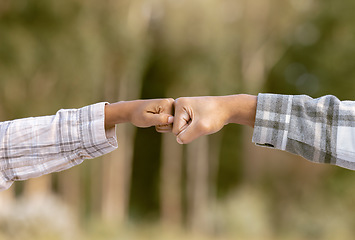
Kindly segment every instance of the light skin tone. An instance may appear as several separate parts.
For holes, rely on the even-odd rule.
[[[172,132],[176,135],[178,144],[187,144],[201,136],[212,134],[218,132],[226,125],[230,123],[245,125],[252,127],[254,126],[256,111],[257,97],[252,95],[238,94],[239,95],[221,96],[191,97],[178,98],[177,100],[170,99],[139,100],[122,102],[106,105],[105,110],[105,128],[109,129],[120,123],[130,122],[137,127],[146,127],[155,126],[158,132]]]

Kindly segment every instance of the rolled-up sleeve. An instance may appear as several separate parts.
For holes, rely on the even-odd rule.
[[[355,102],[351,101],[341,101],[334,96],[329,95],[314,99],[305,95],[297,95],[259,94],[258,99],[256,117],[253,136],[253,142],[258,145],[287,151],[301,156],[311,161],[318,163],[327,163],[350,169],[355,171]]]
[[[112,151],[117,148],[117,142],[114,129],[109,130],[109,133],[105,131],[104,123],[105,117],[105,103],[99,103],[78,109],[59,110],[55,115],[49,116],[21,119],[3,122],[0,123],[0,190],[8,189],[15,180],[24,180],[53,172],[61,171],[72,167],[81,163],[86,159],[96,158]]]

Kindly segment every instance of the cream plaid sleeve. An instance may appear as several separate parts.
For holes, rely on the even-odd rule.
[[[53,172],[61,171],[72,167],[81,163],[86,159],[95,158],[110,152],[118,147],[114,129],[110,132],[106,132],[104,126],[104,109],[105,103],[99,103],[78,109],[59,110],[55,115],[14,120],[0,123],[0,190],[8,189],[15,180],[24,180]]]
[[[253,136],[253,142],[259,145],[287,151],[301,156],[311,161],[319,163],[327,163],[350,169],[355,170],[355,101],[341,101],[334,96],[329,95],[314,99],[308,96],[302,95],[297,96],[289,95],[265,94],[258,94],[257,110]]]

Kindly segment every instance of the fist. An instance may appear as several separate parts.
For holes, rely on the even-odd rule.
[[[135,126],[143,128],[147,127],[156,126],[156,130],[159,132],[172,132],[172,125],[174,117],[173,116],[173,107],[174,99],[169,98],[167,99],[140,100],[133,101],[131,114],[130,117],[130,122]]]
[[[224,97],[185,97],[177,99],[174,103],[175,110],[175,114],[173,128],[173,132],[177,137],[177,142],[181,144],[186,144],[201,136],[211,134],[216,132],[222,129],[224,125],[228,123],[229,116],[224,104]]]

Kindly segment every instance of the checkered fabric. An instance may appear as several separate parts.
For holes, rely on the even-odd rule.
[[[252,141],[258,145],[284,150],[301,156],[311,161],[318,163],[327,163],[350,169],[355,171],[355,102],[351,101],[341,101],[336,97],[329,95],[314,99],[308,96],[302,95],[296,96],[288,95],[266,94],[259,94],[258,98],[256,118]]]
[[[8,189],[15,180],[23,180],[54,172],[65,170],[81,163],[86,159],[95,158],[110,152],[118,147],[114,129],[108,132],[105,131],[104,124],[104,107],[106,103],[99,103],[78,109],[59,110],[56,114],[57,115],[22,119],[0,123],[0,190]]]

